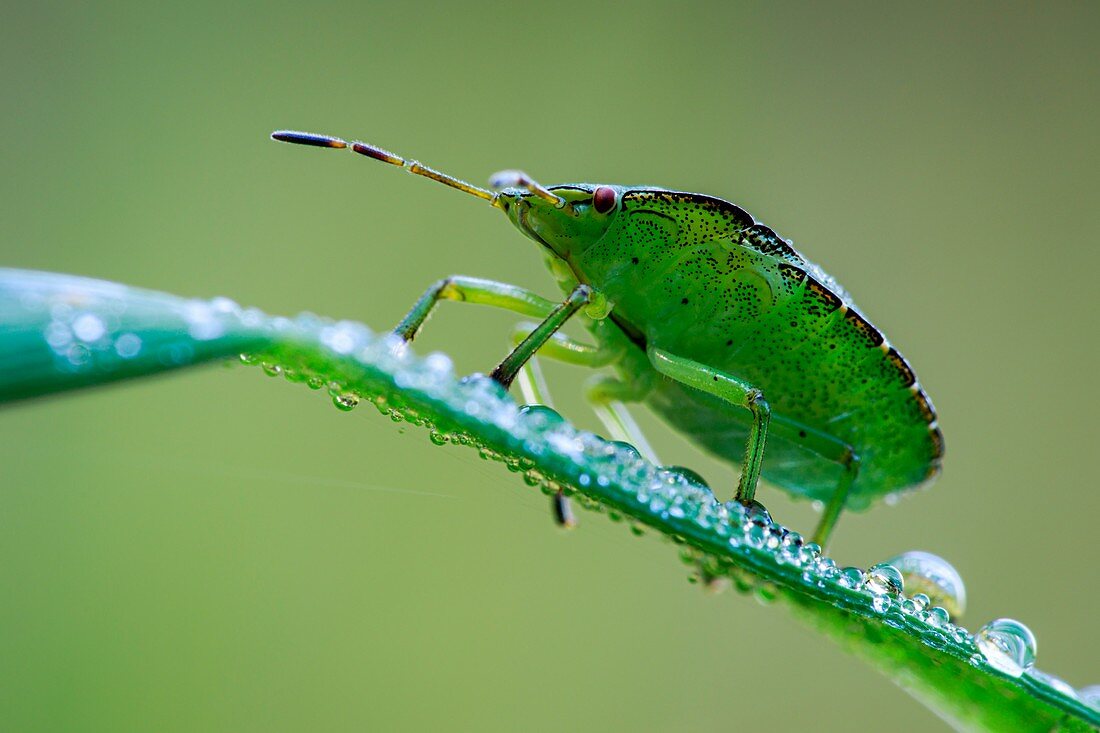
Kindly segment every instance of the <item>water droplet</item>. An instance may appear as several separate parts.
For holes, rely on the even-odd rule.
[[[730,588],[731,582],[728,577],[720,576],[703,575],[702,579],[704,583],[704,590],[711,595],[717,595],[724,592]]]
[[[546,429],[561,424],[565,422],[564,418],[555,410],[547,406],[534,404],[535,405],[525,405],[519,408],[519,414],[523,418],[535,429]]]
[[[742,505],[745,509],[747,517],[750,521],[759,521],[769,526],[773,521],[770,514],[764,505],[754,500],[752,502]]]
[[[1025,625],[1013,619],[1002,618],[993,621],[981,627],[975,635],[975,642],[987,664],[995,669],[1013,677],[1019,677],[1034,664],[1038,644],[1033,634]]]
[[[769,536],[769,525],[765,523],[759,518],[755,518],[744,525],[746,540],[753,546],[759,548],[764,546]]]
[[[864,574],[861,568],[853,567],[845,567],[840,572],[840,576],[839,581],[841,585],[847,588],[858,590],[862,588],[864,581]]]
[[[142,343],[141,338],[133,333],[124,333],[119,335],[115,342],[115,351],[121,358],[126,359],[134,357],[141,351]]]
[[[881,596],[898,596],[903,592],[904,582],[900,571],[892,565],[883,563],[873,566],[868,571],[864,587],[873,594]]]
[[[931,604],[945,608],[953,619],[960,618],[965,611],[966,603],[966,593],[962,578],[952,565],[942,558],[931,553],[920,551],[911,551],[903,553],[888,561],[901,572],[906,588],[913,592],[925,593],[929,598]]]
[[[801,546],[798,552],[798,558],[801,563],[809,565],[814,565],[821,559],[821,546],[815,543],[808,543]]]
[[[1095,709],[1100,710],[1100,685],[1092,685],[1076,691],[1081,701]]]
[[[324,385],[324,380],[318,376],[312,376],[307,379],[307,385],[310,389],[315,390],[321,389]]]
[[[280,365],[269,362],[263,362],[261,367],[265,374],[271,377],[278,377],[282,372],[282,368]]]
[[[941,628],[947,626],[950,620],[950,616],[948,611],[942,607],[936,606],[929,611],[927,619],[929,624],[934,627]]]
[[[343,411],[349,411],[355,408],[359,402],[359,398],[355,394],[349,393],[342,393],[333,396],[333,402],[336,407]]]
[[[676,475],[682,477],[689,483],[693,483],[709,489],[709,486],[703,477],[693,470],[682,466],[672,465],[674,466],[660,466],[660,470],[668,472]]]
[[[89,313],[85,313],[76,317],[72,323],[72,330],[75,336],[80,340],[88,343],[97,341],[105,335],[106,331],[106,327],[102,320],[94,314]]]
[[[768,582],[763,582],[756,585],[755,592],[755,597],[757,601],[764,605],[769,605],[777,599],[778,595],[778,591],[775,584]]]
[[[971,639],[969,634],[966,629],[949,623],[947,629],[955,643],[962,645],[969,645]]]
[[[641,456],[637,449],[630,443],[623,441],[611,441],[607,444],[615,449],[615,451],[620,453],[620,461],[627,458],[632,459],[640,459]]]
[[[257,358],[254,354],[242,353],[239,356],[240,361],[245,364],[250,365],[257,363]]]
[[[429,434],[429,438],[432,443],[439,446],[445,445],[448,441],[447,435],[437,430],[432,430]]]
[[[877,613],[885,613],[890,607],[892,603],[889,596],[885,595],[875,595],[872,601],[873,610]]]

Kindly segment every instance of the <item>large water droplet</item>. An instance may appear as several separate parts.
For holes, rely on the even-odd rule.
[[[873,566],[868,571],[864,585],[865,589],[878,596],[897,596],[902,593],[904,586],[904,580],[899,570],[892,565],[883,563]]]
[[[1037,649],[1037,642],[1032,632],[1025,625],[1013,619],[1002,618],[993,621],[981,627],[975,635],[976,645],[988,664],[995,669],[1013,677],[1018,677],[1034,665]]]
[[[947,610],[952,618],[957,619],[961,617],[966,608],[966,593],[962,578],[952,565],[942,558],[931,553],[920,551],[911,551],[903,553],[888,561],[901,572],[905,586],[909,592],[926,594],[933,606],[940,606]]]
[[[545,429],[565,422],[564,418],[557,412],[548,406],[534,404],[532,405],[525,405],[519,408],[519,412],[520,416],[529,421],[532,426],[537,429]]]

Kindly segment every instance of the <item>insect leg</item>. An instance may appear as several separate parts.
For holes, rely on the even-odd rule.
[[[525,403],[529,405],[542,405],[553,408],[553,404],[540,366],[536,357],[531,357],[521,368],[517,378],[518,384]],[[571,528],[576,526],[577,522],[570,501],[560,488],[551,498],[551,508],[555,523],[564,528]]]
[[[556,308],[553,302],[520,287],[493,281],[459,275],[455,275],[438,281],[428,288],[393,331],[407,342],[413,340],[440,300],[446,300],[484,304],[513,311],[527,316],[548,317]]]
[[[589,384],[586,396],[594,411],[613,439],[627,442],[633,445],[643,457],[656,465],[659,461],[644,435],[623,403],[643,401],[652,385],[639,382],[627,383],[603,374]],[[612,345],[605,343],[596,346],[576,341],[560,333],[555,333],[539,350],[539,354],[566,363],[593,368],[604,367],[617,361],[623,356],[624,348],[620,345]],[[525,323],[518,326],[513,336],[517,343],[523,340],[536,328],[536,324]],[[526,399],[530,399],[524,383],[539,378],[532,374],[528,375],[526,365],[519,378]],[[541,374],[533,358],[528,365],[534,365],[537,374]]]
[[[541,349],[547,347],[551,355],[563,354],[573,359],[593,363],[598,362],[603,356],[597,348],[576,342],[557,333],[561,326],[584,305],[590,302],[593,292],[590,287],[581,285],[577,287],[565,301],[551,312],[543,322],[516,334],[518,342],[512,352],[493,371],[491,376],[507,388],[518,374],[525,400],[550,406],[548,391],[535,355]],[[552,508],[555,521],[561,526],[569,528],[575,526],[576,522],[572,507],[567,497],[559,489],[552,498]]]
[[[489,376],[506,388],[510,386],[522,366],[574,315],[592,300],[594,292],[588,285],[578,285],[563,303],[555,307],[547,317],[502,361],[493,370]]]
[[[554,333],[539,349],[538,354],[565,363],[592,368],[606,366],[617,360],[623,353],[623,349],[604,345],[596,346],[577,341],[561,333]],[[514,344],[518,345],[526,339],[538,328],[539,324],[527,322],[518,325],[513,333]]]
[[[775,436],[780,436],[791,442],[799,444],[818,455],[843,467],[844,471],[826,505],[811,540],[824,549],[839,517],[844,508],[849,491],[857,476],[860,468],[860,458],[846,442],[829,434],[778,417],[773,421],[771,433]]]
[[[752,413],[753,421],[748,438],[745,457],[735,499],[747,504],[753,501],[758,480],[770,421],[771,411],[761,391],[750,384],[729,374],[692,360],[675,355],[650,345],[647,350],[647,354],[654,368],[659,372],[683,384],[717,396],[736,406],[744,407]]]
[[[858,474],[861,459],[848,449],[847,458],[842,464],[845,468],[845,472],[825,508],[813,535],[813,539],[824,551],[826,547],[837,520],[845,505],[850,488]]]
[[[634,446],[644,458],[652,463],[659,465],[660,461],[641,430],[623,403],[638,402],[644,399],[649,390],[650,385],[628,383],[606,375],[600,375],[590,383],[585,395],[597,416],[604,425],[613,439],[627,442]]]

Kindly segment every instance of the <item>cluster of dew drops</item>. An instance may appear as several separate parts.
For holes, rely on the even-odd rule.
[[[1014,678],[1025,677],[1100,710],[1100,684],[1080,689],[1035,668],[1037,646],[1034,634],[1023,623],[1006,617],[989,622],[972,634],[955,622],[965,610],[966,598],[962,577],[946,560],[928,552],[908,552],[866,569],[839,566],[818,547],[773,521],[762,504],[718,503],[703,481],[690,470],[677,467],[662,468],[645,461],[631,445],[576,430],[550,407],[516,405],[496,383],[478,376],[457,380],[449,357],[437,353],[418,359],[392,336],[377,337],[361,325],[345,321],[320,328],[321,345],[338,356],[348,356],[393,376],[395,386],[448,402],[451,409],[504,430],[515,443],[502,453],[462,430],[443,432],[428,417],[382,393],[364,394],[338,380],[327,379],[298,364],[287,365],[242,353],[241,362],[259,365],[266,374],[327,391],[337,409],[349,412],[365,400],[396,422],[404,422],[427,428],[434,445],[454,444],[475,447],[483,459],[500,462],[547,495],[573,496],[584,509],[606,513],[614,521],[622,521],[631,508],[642,508],[670,523],[683,522],[718,536],[728,549],[758,562],[764,559],[800,572],[804,583],[847,593],[891,626],[910,629],[932,647],[954,646],[972,650],[971,664]],[[714,590],[721,587],[725,578],[732,577],[742,591],[752,591],[765,602],[776,596],[774,587],[708,554],[690,547],[681,535],[671,539],[684,547],[680,557],[694,569],[690,579]],[[539,456],[566,456],[584,470],[569,481],[558,481],[537,468]],[[588,488],[624,507],[621,512],[590,496]],[[645,534],[641,523],[626,522],[635,536]]]

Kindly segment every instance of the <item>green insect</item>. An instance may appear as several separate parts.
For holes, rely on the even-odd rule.
[[[656,463],[651,450],[624,405],[643,402],[708,452],[742,467],[735,499],[752,504],[759,476],[792,494],[820,501],[825,506],[813,540],[824,547],[843,508],[864,509],[877,497],[916,487],[937,475],[945,447],[933,407],[907,362],[857,309],[848,294],[829,276],[738,206],[711,196],[655,188],[582,183],[544,187],[517,170],[495,175],[490,192],[371,145],[301,132],[273,132],[274,140],[330,148],[345,148],[480,197],[504,213],[519,230],[540,245],[566,298],[557,304],[513,285],[462,276],[448,277],[432,285],[394,330],[411,342],[439,300],[451,300],[492,305],[542,320],[519,328],[514,349],[490,374],[506,388],[517,379],[529,403],[548,404],[535,354],[593,368],[611,367],[616,376],[602,375],[590,384],[588,397],[613,438],[627,441]],[[594,344],[579,343],[557,332],[564,323],[581,312]],[[554,507],[560,523],[571,523],[568,504],[560,496]]]

